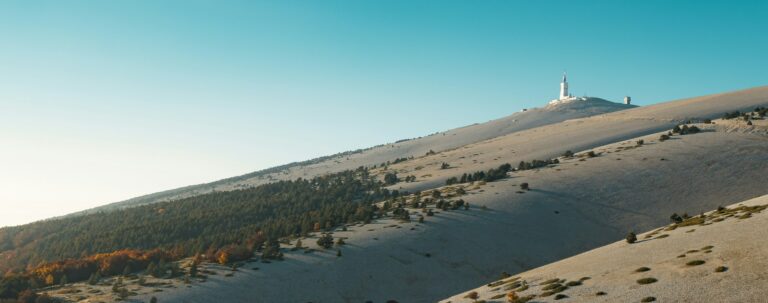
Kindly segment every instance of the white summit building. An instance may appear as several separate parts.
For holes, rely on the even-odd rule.
[[[580,100],[586,100],[586,97],[575,97],[571,94],[569,94],[568,89],[567,76],[565,72],[563,75],[562,81],[560,84],[560,94],[558,98],[551,101],[548,103],[551,105],[570,102]]]

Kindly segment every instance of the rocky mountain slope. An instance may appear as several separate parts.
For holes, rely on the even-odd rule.
[[[636,107],[636,106],[611,102],[603,99],[590,97],[584,100],[540,108],[534,108],[518,112],[508,116],[483,123],[479,123],[421,137],[378,146],[363,150],[339,153],[339,154],[306,161],[288,164],[210,183],[184,187],[138,197],[106,205],[75,214],[91,213],[177,199],[206,193],[214,190],[221,191],[243,188],[278,180],[294,179],[299,177],[310,178],[315,176],[363,166],[371,166],[402,158],[423,156],[430,151],[439,152],[524,130],[568,120],[613,112]]]
[[[387,170],[401,170],[407,174],[410,167],[447,160],[456,170],[432,168],[433,175],[412,183],[398,183],[394,187],[410,188],[439,186],[444,196],[456,193],[459,186],[468,193],[448,200],[462,199],[471,205],[469,210],[442,210],[430,205],[436,214],[418,224],[419,209],[413,209],[411,222],[387,219],[364,225],[350,225],[345,232],[337,228],[333,236],[347,239],[339,258],[334,250],[319,250],[314,253],[286,252],[285,261],[257,265],[260,270],[242,270],[230,277],[212,277],[198,287],[155,294],[163,300],[197,302],[216,300],[244,301],[257,296],[269,301],[308,302],[355,302],[397,300],[404,302],[430,302],[446,297],[479,281],[494,281],[502,272],[517,273],[568,257],[621,239],[630,231],[643,232],[664,224],[673,212],[692,214],[766,194],[768,163],[768,133],[765,125],[746,126],[745,122],[717,121],[713,124],[691,124],[703,130],[699,133],[673,136],[667,140],[659,140],[679,121],[699,115],[703,118],[734,110],[765,105],[768,89],[758,89],[673,102],[541,127],[477,143],[431,156],[422,157],[389,166]],[[541,157],[568,148],[578,153],[573,158],[560,158],[560,163],[548,167],[512,172],[510,178],[488,183],[464,183],[447,186],[440,184],[448,176],[500,163]],[[484,155],[486,163],[475,162],[469,157]],[[522,150],[513,153],[499,144],[506,144]],[[527,183],[531,190],[521,190],[522,183]],[[315,243],[311,236],[302,243]],[[547,148],[537,155],[536,148]],[[594,146],[588,151],[579,146]]]
[[[669,102],[534,127],[457,146],[443,145],[440,152],[424,153],[429,146],[415,147],[408,152],[424,152],[408,158],[404,147],[380,146],[381,152],[365,151],[285,169],[268,177],[239,178],[235,183],[222,185],[216,190],[232,190],[280,180],[321,175],[382,160],[404,159],[366,171],[366,179],[389,180],[389,189],[418,193],[377,203],[392,206],[382,219],[335,221],[343,224],[326,225],[334,240],[343,239],[346,244],[320,248],[318,232],[302,237],[302,248],[292,249],[298,240],[294,237],[282,238],[283,261],[268,261],[255,256],[250,261],[218,261],[237,268],[233,271],[206,262],[201,266],[213,272],[182,287],[162,288],[162,292],[145,285],[132,286],[132,299],[147,301],[153,295],[166,302],[252,301],[256,298],[266,301],[291,302],[356,302],[397,300],[401,302],[433,302],[482,283],[495,281],[502,272],[519,273],[623,239],[628,231],[644,232],[666,223],[671,212],[693,214],[766,194],[768,179],[768,126],[765,119],[708,120],[728,112],[749,110],[768,105],[768,86],[753,89]],[[495,174],[494,169],[507,169],[506,162],[521,168],[484,181],[463,180],[462,175]],[[72,292],[69,288],[44,290],[59,297]],[[673,127],[698,130],[669,133]],[[194,226],[198,221],[173,223],[177,224]],[[158,208],[155,214],[162,216],[167,208]],[[143,230],[131,230],[131,235],[140,236]],[[79,295],[91,291],[84,285]],[[422,204],[414,205],[416,194]],[[452,137],[449,132],[436,138]],[[230,204],[214,199],[211,203]],[[16,230],[22,235],[30,230]]]
[[[763,234],[768,224],[768,194],[712,211],[638,235],[637,242],[631,244],[623,240],[538,268],[490,283],[485,286],[456,295],[440,302],[477,302],[470,297],[475,297],[486,302],[510,302],[509,298],[518,298],[517,302],[546,302],[568,299],[564,302],[762,302],[768,294],[768,289],[762,286],[765,282],[765,269],[768,265],[768,240]]]

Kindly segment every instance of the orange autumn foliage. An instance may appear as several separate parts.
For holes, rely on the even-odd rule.
[[[150,251],[128,250],[121,250],[110,253],[97,254],[80,259],[71,259],[43,264],[30,271],[33,276],[47,285],[52,285],[55,281],[59,281],[65,275],[70,282],[87,280],[91,274],[98,272],[103,275],[108,276],[121,274],[126,267],[137,269],[145,268],[149,263],[161,260],[170,260],[169,254],[161,250],[158,249]]]

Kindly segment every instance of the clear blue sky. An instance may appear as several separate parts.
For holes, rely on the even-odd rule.
[[[765,1],[483,1],[35,1],[0,1],[0,226],[23,223],[170,188],[211,181],[280,164],[421,135],[503,116],[523,108],[540,105],[556,96],[562,71],[568,70],[572,92],[616,100],[630,94],[637,104],[644,105],[684,97],[727,91],[766,84],[768,41],[768,6]]]

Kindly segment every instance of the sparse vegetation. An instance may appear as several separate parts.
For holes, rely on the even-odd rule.
[[[511,165],[507,163],[501,165],[497,168],[486,171],[478,171],[474,173],[470,174],[465,173],[459,178],[453,177],[446,180],[446,185],[452,185],[458,183],[462,183],[480,181],[490,182],[505,178],[507,177],[507,173],[512,169]]]
[[[656,298],[654,297],[648,296],[650,297],[646,297],[641,300],[641,302],[652,302],[656,301]]]
[[[646,267],[641,267],[637,269],[636,268],[635,272],[646,272],[651,270],[650,268]]]
[[[732,112],[726,113],[722,116],[722,119],[727,120],[736,118],[742,115],[740,111],[736,111]]]
[[[517,168],[518,171],[534,169],[547,166],[547,165],[558,164],[560,160],[556,159],[545,160],[533,160],[530,162],[521,161],[518,165]]]

